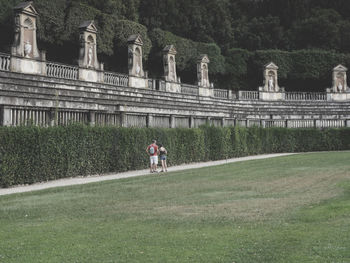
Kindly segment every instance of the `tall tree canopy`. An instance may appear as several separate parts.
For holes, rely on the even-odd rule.
[[[126,39],[129,34],[140,33],[145,41],[144,63],[151,76],[160,77],[162,73],[161,62],[157,64],[155,60],[160,58],[161,45],[166,44],[171,40],[179,47],[178,61],[179,75],[183,74],[188,81],[195,81],[190,77],[195,70],[195,57],[201,52],[205,51],[211,55],[211,77],[219,87],[241,89],[254,89],[261,84],[261,72],[254,60],[264,63],[274,59],[290,67],[281,74],[282,81],[289,87],[298,83],[299,88],[302,80],[308,79],[307,85],[302,88],[321,89],[330,84],[330,76],[311,74],[306,79],[302,72],[297,73],[301,61],[306,61],[295,53],[299,50],[315,63],[315,69],[326,74],[324,68],[332,69],[334,63],[347,63],[350,50],[350,0],[196,0],[34,0],[34,4],[39,13],[38,36],[39,48],[46,49],[48,59],[68,63],[75,63],[78,56],[78,25],[85,20],[94,20],[98,28],[98,53],[102,61],[106,62],[106,69],[111,70],[125,71],[127,65],[125,51]],[[9,52],[13,39],[13,7],[22,0],[0,0],[0,51]],[[322,62],[312,56],[329,58],[328,62]],[[265,50],[264,56],[256,55]],[[291,65],[291,56],[295,65]]]

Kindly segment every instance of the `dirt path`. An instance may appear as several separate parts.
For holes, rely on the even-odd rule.
[[[68,186],[84,184],[103,181],[110,180],[140,176],[146,175],[150,174],[148,168],[143,170],[131,171],[120,173],[104,175],[97,175],[85,177],[68,178],[51,181],[42,183],[38,183],[30,185],[19,186],[8,188],[0,188],[0,195],[6,195],[10,194],[27,192],[41,190],[51,188]],[[281,154],[270,154],[250,156],[216,161],[204,162],[198,163],[186,164],[170,167],[168,170],[168,172],[199,168],[218,165],[243,161],[270,158],[282,156],[291,155],[295,153],[283,153]]]

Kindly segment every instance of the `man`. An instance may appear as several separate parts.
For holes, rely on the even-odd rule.
[[[150,157],[150,172],[153,173],[153,172],[157,173],[158,156],[159,152],[158,146],[156,144],[156,140],[153,140],[151,145],[148,146],[146,150],[146,152]]]

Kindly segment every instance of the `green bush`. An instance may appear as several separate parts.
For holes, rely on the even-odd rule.
[[[350,128],[332,129],[300,129],[247,127],[224,127],[204,126],[200,128],[192,129],[179,128],[173,129],[138,128],[104,127],[95,127],[80,125],[71,125],[66,127],[54,127],[44,128],[32,126],[22,127],[0,127],[0,186],[5,187],[21,184],[28,184],[67,177],[82,176],[147,168],[149,160],[145,150],[154,138],[168,149],[168,162],[169,166],[185,163],[224,159],[229,158],[257,154],[281,152],[301,152],[339,150],[350,150]]]

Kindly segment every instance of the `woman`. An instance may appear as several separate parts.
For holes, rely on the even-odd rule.
[[[162,166],[162,168],[161,172],[167,172],[167,168],[166,159],[167,151],[162,144],[160,144],[159,153]]]

